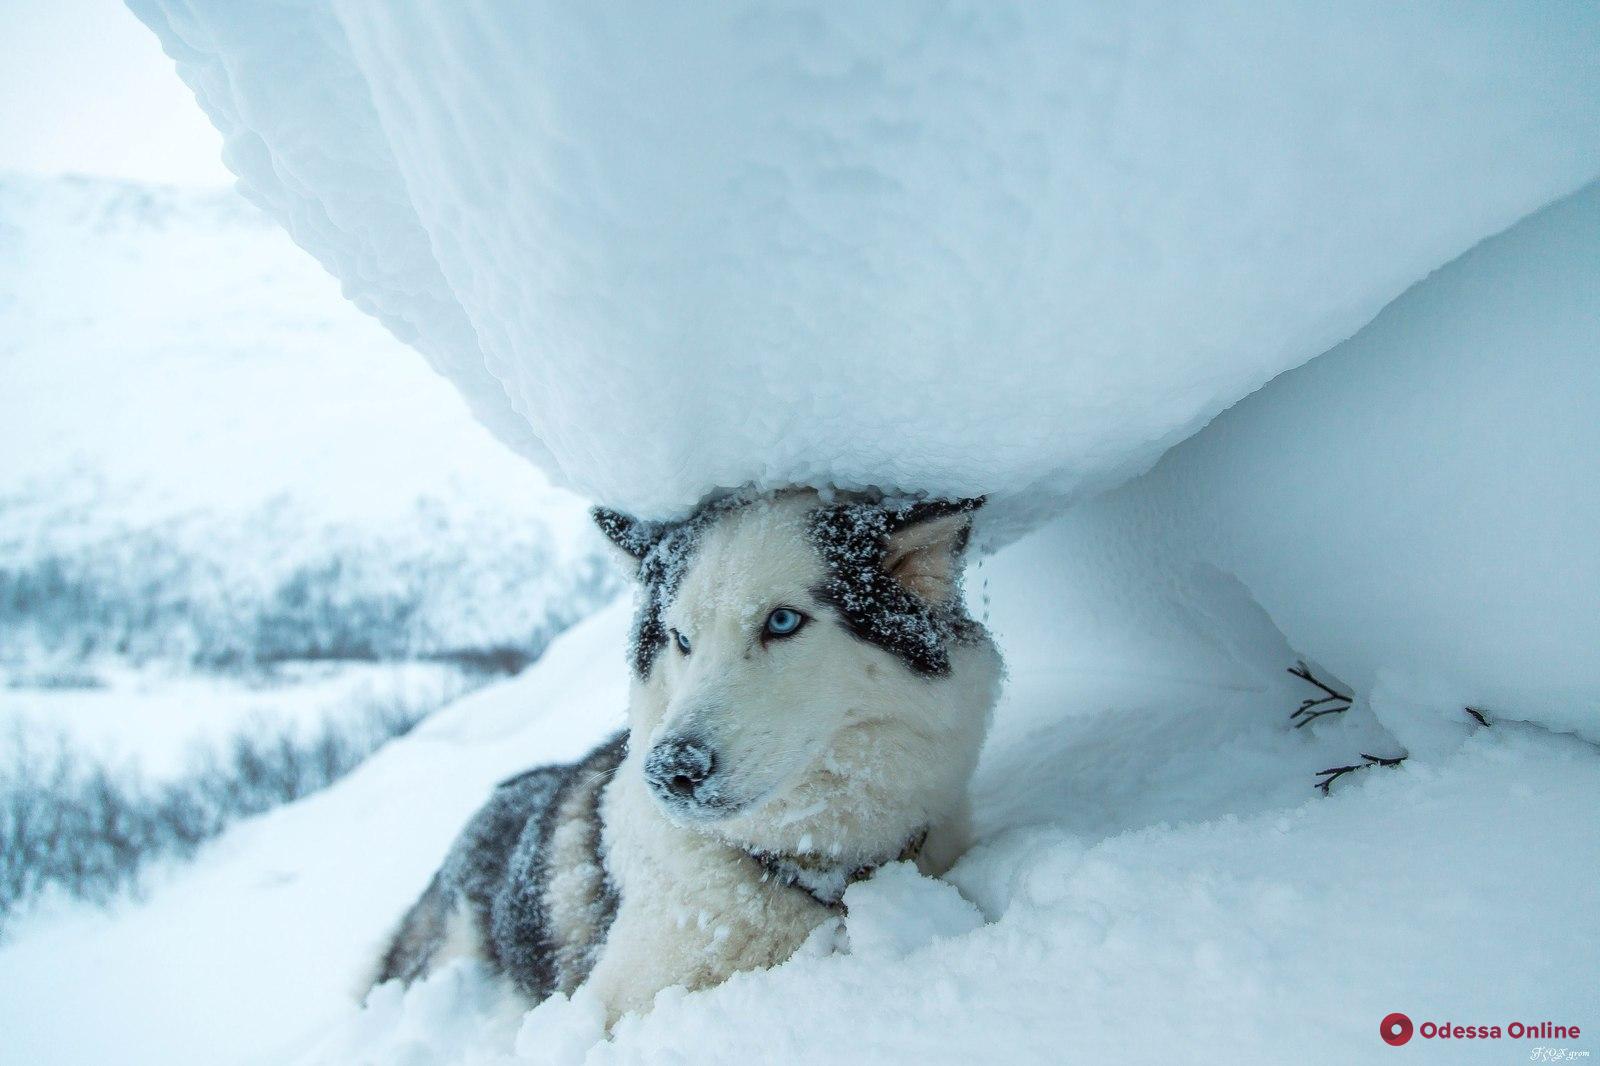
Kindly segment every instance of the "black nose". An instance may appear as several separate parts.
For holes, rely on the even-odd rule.
[[[674,738],[656,744],[647,755],[644,767],[645,774],[654,791],[665,799],[695,800],[701,785],[713,774],[716,764],[715,756],[709,748],[697,740],[686,738]]]

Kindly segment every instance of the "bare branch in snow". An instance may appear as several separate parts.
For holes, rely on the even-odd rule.
[[[1325,795],[1329,794],[1332,783],[1347,774],[1375,766],[1393,767],[1405,761],[1408,756],[1404,755],[1390,758],[1375,756],[1365,753],[1360,753],[1363,762],[1343,766],[1328,768],[1317,773],[1322,779],[1316,782],[1314,787],[1320,789]]]
[[[1353,697],[1336,690],[1316,677],[1303,659],[1287,670],[1292,675],[1305,681],[1325,694],[1320,697],[1307,697],[1290,717],[1297,729],[1324,715],[1341,713],[1349,709],[1353,702]]]

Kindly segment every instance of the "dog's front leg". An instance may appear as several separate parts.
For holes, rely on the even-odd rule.
[[[650,907],[621,905],[587,985],[605,1011],[608,1032],[624,1014],[647,1012],[659,990],[678,984],[694,987],[700,983],[693,980],[709,942],[689,930],[674,928]]]
[[[608,1028],[624,1014],[648,1010],[658,992],[674,985],[694,990],[714,986],[739,971],[773,966],[790,958],[814,928],[834,915],[805,892],[775,882],[750,856],[706,835],[669,822],[645,790],[643,773],[626,762],[606,791],[603,806],[605,861],[619,898],[618,908],[586,985],[606,1010]]]
[[[608,1031],[623,1014],[647,1012],[659,990],[678,985],[693,991],[715,986],[739,971],[769,967],[789,959],[815,927],[832,914],[791,890],[771,891],[771,886],[751,884],[740,900],[685,898],[672,893],[638,902],[623,901],[587,985],[605,1010]]]

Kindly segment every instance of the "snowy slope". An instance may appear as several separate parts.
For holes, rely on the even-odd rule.
[[[308,510],[324,521],[390,519],[425,495],[494,498],[525,509],[565,501],[574,523],[581,522],[577,501],[556,493],[474,424],[450,389],[383,330],[349,308],[338,287],[255,208],[229,190],[195,190],[88,179],[0,175],[0,480],[4,494],[52,488],[64,496],[71,481],[89,479],[105,492],[139,498],[141,512],[163,516],[197,510],[242,512],[271,501]]]
[[[1587,874],[1600,860],[1592,809],[1600,762],[1592,746],[1523,727],[1480,731],[1458,753],[1344,781],[1326,798],[1309,788],[1316,770],[1389,743],[1370,717],[1356,713],[1295,732],[1285,717],[1300,695],[1287,678],[1253,677],[1238,658],[1214,652],[1208,684],[1086,669],[1059,654],[1076,629],[1046,625],[1026,597],[997,597],[991,616],[1014,674],[977,779],[982,844],[951,877],[990,924],[935,883],[897,872],[851,891],[851,954],[809,955],[701,994],[664,993],[650,1017],[625,1021],[612,1042],[602,1044],[588,1003],[555,1000],[523,1019],[469,971],[448,971],[404,997],[388,989],[362,1014],[348,999],[381,936],[427,879],[453,833],[494,781],[528,762],[569,758],[615,727],[625,693],[623,604],[574,628],[528,673],[444,710],[330,791],[242,826],[140,904],[35,922],[0,952],[0,1021],[10,1052],[26,1063],[277,1063],[640,1062],[1023,1061],[1382,1062],[1395,1053],[1378,1041],[1377,1021],[1393,1009],[1440,1021],[1591,1020],[1600,894]],[[996,593],[1034,583],[1055,557],[1049,530],[983,565]],[[1528,1050],[1502,1043],[1441,1051],[1448,1061],[1503,1062]]]
[[[384,5],[353,0],[303,0],[264,7],[213,0],[133,0],[220,129],[243,189],[342,280],[350,297],[428,355],[502,439],[587,496],[643,514],[682,510],[713,489],[743,484],[827,483],[1000,497],[986,518],[994,542],[1057,511],[1063,500],[1134,475],[1230,403],[1352,334],[1406,287],[1483,238],[1600,175],[1600,18],[1591,4],[1223,3],[1205,6],[729,4],[615,9],[583,4]]]
[[[380,751],[351,776],[319,795],[243,824],[153,890],[150,903],[40,915],[0,948],[0,1030],[6,1033],[7,1056],[33,1064],[104,1062],[166,1064],[285,1063],[296,1045],[313,1038],[345,1010],[371,951],[437,863],[447,843],[494,782],[531,762],[574,757],[620,721],[626,686],[620,651],[626,610],[619,606],[574,627],[532,671],[477,693],[432,716],[404,740]]]
[[[583,505],[505,449],[474,421],[450,386],[339,295],[338,286],[260,213],[230,191],[0,175],[0,669],[42,674],[52,660],[113,652],[135,660],[165,657],[208,666],[289,657],[400,657],[533,648],[539,630],[563,624],[606,590]]]

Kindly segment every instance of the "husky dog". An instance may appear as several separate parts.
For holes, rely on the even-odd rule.
[[[737,972],[784,962],[818,926],[840,912],[845,887],[885,863],[912,858],[928,874],[942,873],[963,849],[968,784],[999,691],[1003,664],[988,632],[965,611],[959,583],[972,512],[982,500],[894,504],[792,491],[712,502],[681,523],[650,523],[598,508],[593,517],[636,576],[637,608],[628,653],[632,675],[628,729],[573,765],[533,769],[500,784],[463,832],[382,957],[376,981],[413,981],[456,956],[483,959],[532,1002],[588,984],[612,1020],[647,1007],[668,986],[709,987]]]

